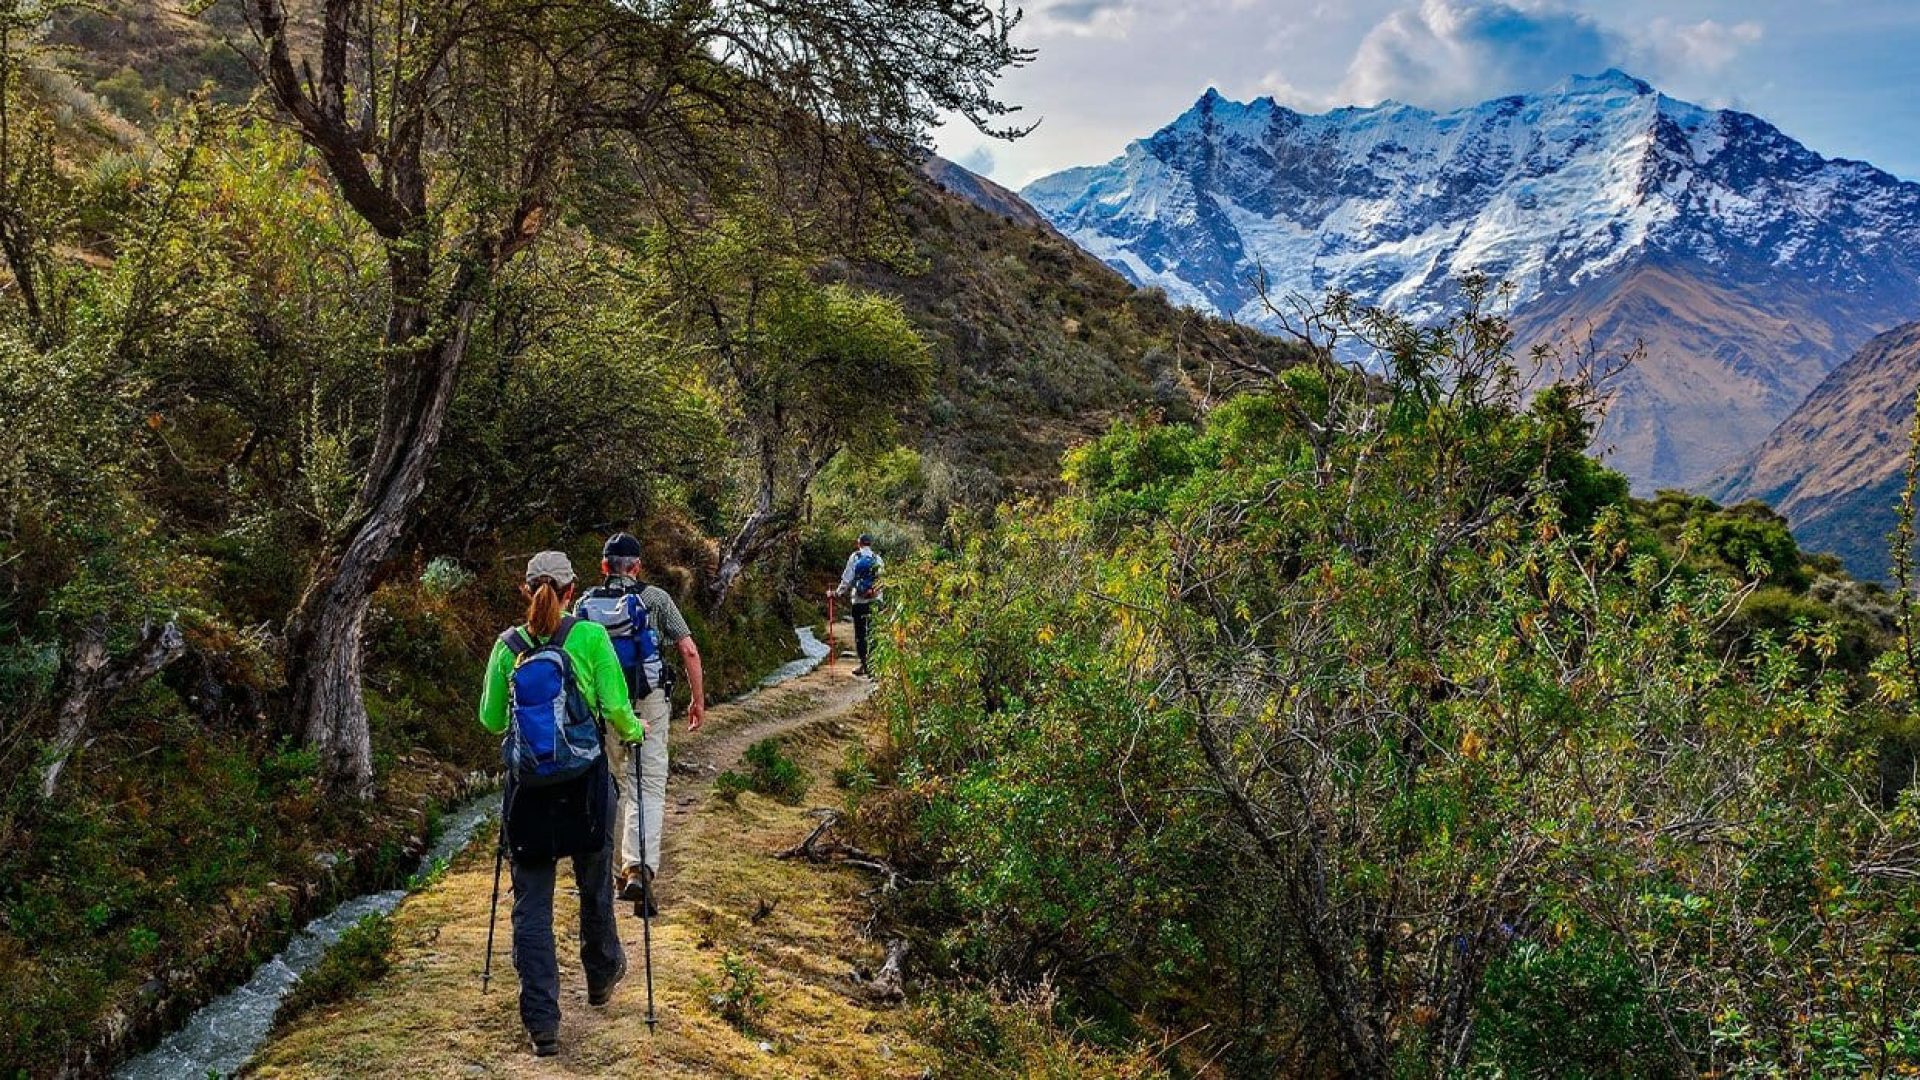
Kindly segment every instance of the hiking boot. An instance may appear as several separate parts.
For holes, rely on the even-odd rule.
[[[852,673],[855,677],[871,679],[870,673],[864,665],[855,668]]]
[[[642,865],[631,868],[623,873],[619,899],[633,903],[636,917],[654,918],[658,915],[658,907],[651,889],[653,878],[652,871]]]
[[[636,903],[644,897],[644,885],[642,877],[645,867],[637,865],[621,871],[619,887],[617,891],[617,900]]]
[[[627,974],[628,968],[626,958],[622,955],[620,963],[611,979],[604,985],[596,989],[590,987],[588,994],[588,1005],[596,1007],[605,1006],[612,998],[614,990]]]
[[[556,1056],[559,1051],[559,1038],[557,1030],[545,1032],[530,1032],[529,1035],[535,1056],[542,1057]]]

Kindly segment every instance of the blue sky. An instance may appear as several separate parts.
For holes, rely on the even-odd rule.
[[[1920,0],[1344,0],[1033,0],[1017,36],[1040,51],[1035,62],[1005,79],[1002,93],[1042,124],[1030,137],[1013,143],[994,142],[959,124],[936,133],[941,152],[1014,188],[1062,167],[1103,162],[1184,111],[1209,85],[1238,100],[1265,95],[1308,112],[1388,98],[1439,109],[1551,85],[1570,74],[1620,67],[1683,99],[1757,113],[1823,155],[1865,159],[1905,178],[1920,178]]]

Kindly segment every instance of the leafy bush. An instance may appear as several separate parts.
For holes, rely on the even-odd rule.
[[[833,771],[833,781],[836,786],[851,792],[857,796],[867,794],[874,790],[877,780],[865,746],[857,743],[848,747],[843,762]]]
[[[743,774],[729,770],[716,777],[715,789],[723,799],[733,802],[742,791],[751,791],[768,796],[790,805],[799,803],[810,786],[810,781],[799,765],[783,753],[779,738],[767,738],[752,744],[743,755],[749,770]]]
[[[721,956],[718,983],[702,978],[710,1007],[727,1023],[744,1033],[751,1035],[759,1034],[769,1002],[767,994],[761,987],[761,972],[751,962],[730,951]]]
[[[919,1034],[941,1052],[941,1075],[963,1080],[1023,1080],[1032,1076],[1054,1080],[1142,1080],[1177,1075],[1147,1050],[1107,1050],[1089,1045],[1082,1033],[1060,1022],[1052,989],[1044,985],[1022,995],[999,995],[983,990],[967,988],[937,991],[922,1005],[917,1017]]]
[[[444,556],[435,556],[427,565],[420,578],[421,584],[429,596],[441,600],[449,599],[475,582],[475,576],[456,561]]]
[[[1871,681],[1841,667],[1825,601],[1801,599],[1810,567],[1769,514],[1668,498],[1642,506],[1589,462],[1575,391],[1545,410],[1528,404],[1500,321],[1471,309],[1440,329],[1417,330],[1378,313],[1329,313],[1381,348],[1379,381],[1328,361],[1294,371],[1192,425],[1128,422],[1072,458],[1068,498],[1021,508],[954,558],[901,572],[894,620],[908,646],[880,695],[899,760],[880,762],[860,821],[938,889],[907,898],[906,925],[946,927],[926,953],[963,969],[1027,984],[1063,970],[1062,1007],[1079,1020],[1116,1011],[1211,1027],[1191,1051],[1247,1074],[1730,1073],[1920,1067],[1904,1032],[1920,1001],[1908,915],[1920,901],[1910,835],[1920,824],[1920,796],[1876,808],[1881,733],[1906,707],[1886,654]]]

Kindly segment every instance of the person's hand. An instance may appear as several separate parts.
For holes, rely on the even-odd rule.
[[[706,710],[703,702],[696,700],[689,703],[687,715],[689,732],[699,731],[704,722]]]

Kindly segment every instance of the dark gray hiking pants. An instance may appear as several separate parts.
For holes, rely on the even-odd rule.
[[[520,981],[519,1005],[522,1021],[529,1032],[557,1032],[561,1016],[558,998],[558,965],[553,925],[556,861],[519,858],[511,863],[513,894],[513,957]],[[618,971],[623,956],[613,913],[611,850],[607,847],[595,853],[572,857],[573,875],[580,897],[581,959],[590,991],[604,986]]]
[[[851,616],[855,632],[856,653],[860,666],[866,667],[868,654],[869,628],[871,619],[872,605],[855,601],[850,606]]]

